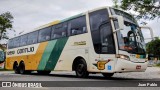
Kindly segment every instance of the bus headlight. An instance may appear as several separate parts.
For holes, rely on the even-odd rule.
[[[129,56],[121,54],[117,54],[116,57],[119,58],[127,60],[130,60]]]

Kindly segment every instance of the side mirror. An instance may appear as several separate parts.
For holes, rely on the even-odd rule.
[[[151,39],[154,40],[154,37],[152,28],[147,26],[143,26],[139,27],[142,28],[140,30],[144,29],[148,29],[149,30],[151,35]]]
[[[110,17],[114,22],[116,19],[118,26],[118,28],[113,32],[116,32],[124,29],[124,21],[123,16],[115,15],[114,15]]]

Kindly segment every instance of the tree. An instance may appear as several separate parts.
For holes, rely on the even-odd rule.
[[[119,0],[112,0],[114,4],[113,7],[115,8],[119,8],[118,1]]]
[[[146,47],[146,50],[148,54],[153,54],[155,56],[160,58],[160,39],[156,38],[156,39],[148,43]]]
[[[139,13],[137,16],[138,19],[147,19],[152,20],[156,17],[160,18],[160,1],[158,0],[121,0],[121,4],[120,7],[124,10],[131,10],[135,11]]]
[[[13,18],[13,17],[10,12],[5,12],[7,13],[0,14],[0,41],[2,40],[6,40],[9,39],[7,33],[8,30],[12,30],[12,26],[13,20],[12,22]],[[0,43],[0,49],[4,50],[4,48],[2,44]]]

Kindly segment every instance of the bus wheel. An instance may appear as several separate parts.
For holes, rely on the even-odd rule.
[[[51,71],[44,71],[38,70],[37,72],[39,73],[37,74],[44,75],[50,74]]]
[[[20,73],[18,65],[19,64],[15,62],[13,66],[13,69],[16,74],[19,74]]]
[[[109,78],[113,76],[115,74],[113,73],[102,73],[102,74],[105,78]]]
[[[24,62],[21,62],[19,66],[19,70],[20,74],[25,74],[25,66]]]
[[[83,60],[85,59],[81,59],[77,64],[75,70],[77,78],[78,77],[83,78],[88,77],[89,74],[87,70],[87,66],[85,61]]]

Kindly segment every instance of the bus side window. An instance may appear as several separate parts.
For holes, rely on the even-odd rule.
[[[109,23],[105,23],[107,24],[101,25],[100,30],[101,44],[102,48],[101,49],[101,53],[114,54],[115,52],[115,47],[114,49],[115,45],[114,47],[113,37],[111,29],[111,24]]]
[[[27,43],[28,45],[37,43],[38,37],[38,31],[33,32],[28,34],[28,39]]]
[[[21,35],[20,46],[24,46],[27,45],[28,35],[27,34],[22,36]]]
[[[14,37],[14,43],[13,48],[19,47],[20,43],[20,37],[16,37],[15,39]]]
[[[112,37],[112,31],[111,26],[109,22],[110,22],[109,15],[107,9],[101,9],[103,10],[99,10],[94,12],[89,13],[90,24],[91,32],[92,39],[94,48],[96,53],[99,54],[111,54],[115,52],[114,47],[114,40],[112,39],[113,35]],[[113,46],[111,49],[110,46]]]
[[[69,20],[68,27],[68,35],[70,36],[75,35],[82,34],[87,32],[86,25],[86,20],[85,16],[81,16],[83,17],[79,17],[74,19],[70,21]]]
[[[10,39],[8,45],[8,49],[12,49],[14,44],[13,39]]]
[[[48,28],[45,28],[39,31],[38,42],[42,42],[45,41],[50,40],[51,32],[51,27],[46,27]]]
[[[52,27],[52,30],[51,39],[56,39],[64,37],[68,36],[67,35],[67,23],[65,22],[60,24],[59,24]]]

